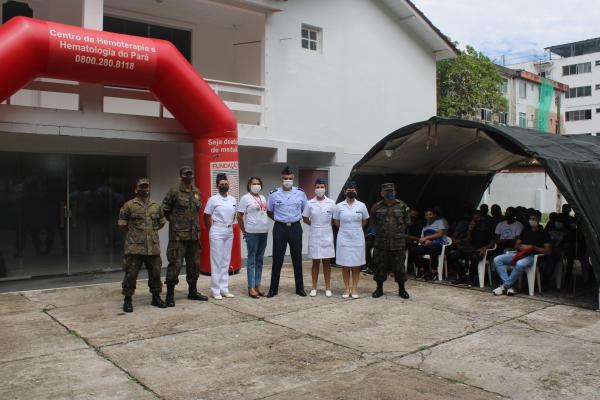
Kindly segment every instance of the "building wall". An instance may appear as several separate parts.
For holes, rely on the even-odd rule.
[[[565,122],[565,130],[567,134],[600,133],[600,113],[596,113],[596,109],[600,108],[600,90],[596,90],[596,85],[600,84],[600,66],[595,65],[596,61],[600,59],[600,53],[593,53],[579,56],[553,59],[544,64],[544,70],[549,78],[554,79],[571,87],[591,86],[591,96],[575,98],[564,99],[563,106],[563,112],[576,110],[591,109],[592,120],[573,121]],[[577,63],[591,62],[591,73],[587,73],[574,75],[563,75],[562,67],[566,65],[579,64]],[[534,73],[540,72],[540,68],[532,62],[519,64],[511,65],[510,68],[521,68]]]
[[[510,173],[500,173],[496,174],[489,188],[485,192],[481,202],[489,205],[496,204],[500,205],[504,211],[508,206],[522,206],[528,208],[534,208],[545,213],[555,212],[556,208],[557,188],[550,178],[546,176],[543,172],[512,172]]]
[[[343,144],[346,153],[362,154],[384,136],[396,129],[409,123],[429,118],[436,113],[436,80],[434,54],[429,51],[386,10],[375,2],[359,0],[330,0],[326,2],[310,0],[281,3],[284,12],[274,13],[267,19],[266,34],[266,123],[269,129],[269,137],[298,142]],[[305,23],[322,29],[322,51],[314,52],[301,48],[301,25]]]

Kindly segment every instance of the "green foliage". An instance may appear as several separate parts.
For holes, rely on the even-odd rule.
[[[467,45],[465,51],[455,58],[441,61],[437,63],[437,76],[438,116],[455,117],[478,116],[480,108],[488,108],[494,112],[507,111],[507,101],[500,89],[503,79],[494,63],[482,53]]]

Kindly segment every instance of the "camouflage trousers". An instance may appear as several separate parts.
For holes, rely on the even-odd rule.
[[[177,285],[179,281],[178,277],[180,273],[184,259],[185,259],[186,269],[186,281],[191,284],[195,284],[197,281],[200,273],[199,258],[200,245],[198,240],[171,240],[168,245],[167,252],[167,258],[169,263],[167,268],[166,279],[165,283],[168,285]]]
[[[160,276],[161,274],[162,261],[160,255],[125,255],[123,261],[123,267],[125,274],[122,284],[122,294],[125,296],[132,296],[135,291],[138,274],[143,264],[145,265],[148,272],[148,284],[151,294],[160,294],[162,289],[162,284]]]
[[[395,277],[395,281],[399,283],[407,281],[407,278],[405,268],[405,249],[403,248],[396,250],[388,250],[377,248],[375,247],[372,262],[373,276],[375,281],[379,283],[386,281],[390,272],[393,272]]]

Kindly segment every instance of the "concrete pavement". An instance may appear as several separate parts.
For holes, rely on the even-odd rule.
[[[284,268],[278,297],[253,299],[246,296],[244,273],[230,277],[234,299],[194,303],[185,299],[185,285],[178,285],[176,308],[158,309],[150,306],[146,283],[140,280],[134,302],[134,314],[122,313],[120,285],[114,283],[0,295],[0,398],[14,399],[324,399],[600,399],[600,313],[525,297],[493,297],[491,293],[413,281],[406,283],[412,299],[399,299],[392,281],[385,284],[386,296],[377,300],[369,297],[374,285],[370,277],[361,277],[361,299],[349,300],[341,299],[341,275],[336,268],[333,274],[334,297],[326,298],[321,290],[316,298],[295,296],[291,268]],[[208,278],[201,277],[201,292],[208,293]],[[306,267],[305,283],[311,282]],[[266,270],[263,279],[268,282],[269,274]]]

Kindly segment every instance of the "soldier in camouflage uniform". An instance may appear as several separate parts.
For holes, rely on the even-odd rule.
[[[136,282],[142,263],[146,266],[148,273],[148,285],[152,294],[152,305],[161,308],[167,307],[160,297],[162,286],[160,277],[162,264],[158,232],[166,222],[160,205],[150,198],[150,181],[146,178],[139,178],[136,184],[135,198],[126,202],[119,212],[118,226],[125,234],[123,267],[126,272],[122,284],[122,293],[124,297],[123,312],[133,312],[132,297],[136,288]]]
[[[393,183],[383,183],[381,187],[382,200],[374,204],[371,210],[371,217],[376,233],[374,245],[373,263],[374,279],[377,283],[377,289],[373,292],[372,297],[376,298],[383,295],[383,283],[387,278],[390,271],[394,271],[395,279],[398,284],[400,297],[407,299],[409,295],[405,289],[406,273],[404,268],[405,258],[405,246],[406,230],[410,223],[410,209],[405,203],[395,198],[395,188]]]
[[[187,166],[180,169],[180,185],[170,189],[163,201],[163,208],[165,216],[169,223],[169,242],[167,250],[168,267],[166,277],[167,292],[166,303],[168,307],[175,307],[174,288],[177,284],[184,258],[186,263],[186,278],[188,285],[188,299],[205,301],[209,299],[197,291],[197,281],[200,273],[199,260],[200,245],[199,240],[200,227],[199,222],[199,213],[202,206],[199,189],[193,184],[194,176],[192,168]]]

